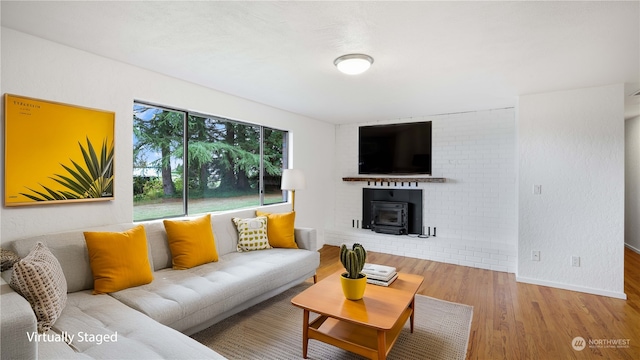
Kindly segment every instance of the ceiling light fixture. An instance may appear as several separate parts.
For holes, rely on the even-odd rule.
[[[334,61],[334,65],[343,73],[350,75],[355,75],[360,74],[364,72],[369,69],[374,60],[371,56],[363,54],[349,54],[338,57]]]

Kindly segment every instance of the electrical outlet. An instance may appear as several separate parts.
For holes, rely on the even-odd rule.
[[[540,261],[540,251],[533,250],[531,253],[531,260],[534,261]]]
[[[541,195],[541,185],[534,185],[533,192],[534,195]]]
[[[578,256],[572,256],[571,259],[571,265],[574,267],[580,267],[580,257]]]

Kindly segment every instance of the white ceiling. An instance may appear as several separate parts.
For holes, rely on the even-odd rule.
[[[627,94],[640,88],[640,2],[432,2],[210,2],[206,1],[124,2],[61,2],[1,1],[2,26],[10,28],[272,106],[333,123],[360,122],[515,106],[519,95],[621,83],[625,83]],[[357,76],[343,75],[334,68],[333,61],[337,56],[356,52],[368,53],[376,60],[368,72]],[[627,97],[625,117],[640,115],[640,97]]]

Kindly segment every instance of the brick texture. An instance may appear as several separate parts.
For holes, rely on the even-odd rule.
[[[336,186],[335,223],[325,232],[325,243],[335,245],[343,243],[362,242],[369,250],[500,271],[515,272],[517,237],[515,111],[510,108],[502,109],[392,120],[383,122],[341,125],[336,127]],[[425,227],[437,227],[437,237],[425,238],[376,234],[368,230],[354,229],[351,223],[362,218],[362,191],[363,187],[378,188],[416,188],[415,184],[368,184],[364,182],[343,182],[342,177],[357,176],[358,146],[358,126],[419,121],[432,121],[432,176],[446,178],[446,183],[419,183],[417,187],[423,189],[423,223]]]

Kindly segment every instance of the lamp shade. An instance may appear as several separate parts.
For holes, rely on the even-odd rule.
[[[304,175],[302,171],[297,169],[284,169],[282,173],[282,177],[281,188],[283,190],[297,190],[306,188],[306,183]]]

